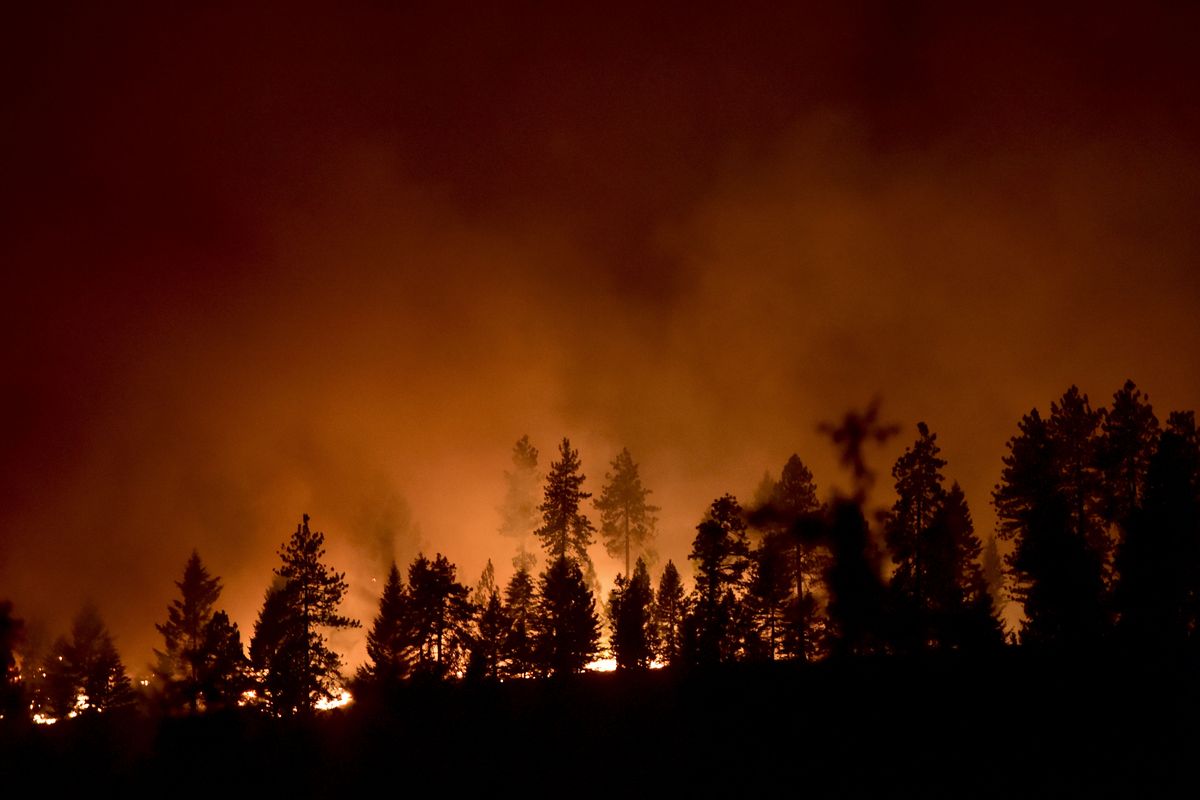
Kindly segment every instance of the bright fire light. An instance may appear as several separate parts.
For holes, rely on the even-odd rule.
[[[324,711],[347,706],[354,700],[350,692],[343,688],[331,698],[322,698],[316,702],[315,707],[318,710]]]
[[[602,658],[589,663],[583,668],[589,671],[600,672],[612,672],[616,670],[617,666],[615,658]],[[649,669],[661,669],[666,665],[658,660],[650,661]]]
[[[90,704],[88,696],[84,693],[80,693],[76,696],[74,707],[66,716],[68,718],[76,718],[80,712],[90,708]],[[34,724],[47,726],[56,724],[60,718],[50,716],[42,712],[37,712],[32,715],[31,719]],[[29,708],[33,709],[33,703]]]

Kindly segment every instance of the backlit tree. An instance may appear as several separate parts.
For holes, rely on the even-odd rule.
[[[590,520],[580,510],[581,501],[591,498],[591,494],[581,490],[585,477],[580,471],[581,467],[577,450],[571,449],[569,441],[565,436],[560,445],[560,459],[551,463],[551,469],[546,481],[543,503],[538,507],[542,515],[542,524],[535,532],[551,560],[569,558],[577,561],[590,577],[594,573],[588,550],[595,529]]]
[[[323,630],[359,627],[358,622],[338,612],[348,587],[343,575],[325,565],[324,534],[310,528],[308,515],[304,514],[295,532],[280,551],[282,565],[274,571],[280,582],[268,593],[255,633],[255,638],[264,637],[257,652],[252,642],[252,656],[257,654],[266,673],[265,687],[272,709],[279,715],[310,712],[319,700],[332,698],[340,680],[340,658],[328,645]]]
[[[512,469],[505,472],[506,491],[503,504],[500,508],[501,520],[500,535],[517,540],[517,552],[513,559],[514,567],[532,571],[537,561],[536,556],[529,547],[531,537],[541,520],[538,505],[538,493],[540,477],[537,469],[539,452],[531,443],[527,434],[515,443],[512,454]]]
[[[99,713],[128,705],[133,701],[132,687],[111,636],[95,607],[89,604],[82,609],[73,621],[70,637],[60,637],[53,644],[42,668],[43,675],[35,702],[41,714],[58,719],[79,714]]]
[[[552,560],[540,577],[537,610],[534,620],[534,651],[539,673],[561,676],[576,673],[596,657],[600,635],[594,597],[578,564],[570,558],[560,556]]]
[[[631,574],[631,558],[642,556],[649,562],[653,560],[652,544],[657,520],[654,515],[659,509],[646,500],[651,491],[643,487],[636,464],[628,450],[624,448],[612,462],[612,472],[606,474],[606,484],[594,504],[601,515],[601,534],[609,557],[624,559],[626,577]]]

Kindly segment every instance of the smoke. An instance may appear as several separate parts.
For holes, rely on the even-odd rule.
[[[281,37],[262,37],[278,20],[203,12],[187,23],[89,14],[37,20],[14,59],[30,88],[14,100],[12,144],[2,155],[15,210],[6,221],[4,262],[15,265],[14,306],[2,323],[8,444],[0,468],[0,592],[33,629],[62,630],[86,597],[94,597],[133,669],[144,663],[191,548],[225,581],[224,605],[247,632],[287,537],[303,512],[327,535],[328,560],[352,585],[346,612],[368,623],[390,559],[405,565],[418,550],[446,553],[470,577],[492,556],[503,584],[512,542],[497,535],[512,442],[526,432],[544,455],[566,434],[582,455],[587,490],[597,494],[612,456],[628,446],[660,512],[658,553],[682,566],[704,508],[727,490],[744,499],[794,451],[811,467],[823,494],[844,478],[818,426],[882,391],[887,420],[929,422],[984,534],[1004,446],[1020,415],[1077,382],[1098,402],[1132,376],[1164,411],[1200,405],[1196,208],[1200,206],[1200,150],[1188,76],[1196,71],[1189,22],[1150,10],[1133,25],[1091,20],[916,12],[901,31],[854,10],[797,17],[669,18],[642,40],[616,20],[469,22],[375,10],[328,21],[299,9]],[[909,437],[899,436],[871,458],[884,471]],[[619,568],[594,550],[602,583]]]

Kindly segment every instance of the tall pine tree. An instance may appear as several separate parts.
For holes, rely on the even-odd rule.
[[[1141,505],[1150,463],[1158,444],[1159,423],[1147,396],[1137,389],[1133,381],[1127,380],[1123,387],[1114,394],[1111,408],[1102,411],[1097,448],[1098,465],[1104,479],[1105,493],[1102,513],[1107,521],[1124,526],[1133,512]]]
[[[440,677],[462,670],[466,665],[466,656],[471,639],[472,606],[468,599],[469,589],[456,580],[456,567],[443,555],[438,552],[432,562],[420,553],[408,568],[409,595],[408,616],[412,626],[416,671]]]
[[[540,577],[537,612],[534,618],[534,652],[539,673],[559,676],[577,673],[596,656],[600,635],[594,597],[578,564],[564,555],[553,559]]]
[[[588,551],[594,529],[590,519],[580,511],[581,502],[592,496],[581,489],[585,476],[580,472],[581,466],[577,450],[571,449],[569,441],[565,436],[560,445],[560,459],[551,463],[551,469],[546,481],[543,501],[539,508],[544,523],[535,531],[551,561],[566,558],[576,560],[587,573],[589,584],[593,582],[594,569]]]
[[[736,606],[744,592],[744,577],[749,565],[750,552],[743,512],[735,497],[727,494],[713,501],[705,517],[698,526],[689,559],[696,562],[696,579],[694,609],[695,650],[694,657],[700,664],[712,664],[735,659],[738,648],[734,626]]]
[[[515,443],[512,454],[512,469],[505,472],[505,498],[500,510],[501,518],[500,535],[517,540],[517,552],[513,559],[514,568],[532,570],[538,561],[530,546],[532,535],[539,525],[538,493],[540,476],[537,470],[539,452],[531,443],[528,435],[524,435]]]
[[[652,609],[654,597],[651,581],[645,562],[639,557],[632,578],[617,575],[616,585],[610,594],[608,611],[612,634],[611,644],[618,670],[647,669],[653,658],[655,648]]]
[[[43,665],[43,676],[35,700],[39,714],[58,719],[85,714],[95,714],[130,705],[133,700],[132,687],[111,635],[95,607],[89,604],[84,607],[73,620],[70,637],[61,637],[55,641]]]
[[[1000,538],[1014,542],[1007,559],[1011,578],[1011,596],[1022,604],[1026,618],[1020,635],[1023,642],[1045,646],[1075,648],[1096,643],[1108,627],[1105,588],[1106,532],[1096,512],[1100,505],[1100,482],[1094,459],[1097,417],[1076,387],[1071,387],[1060,402],[1052,404],[1049,418],[1044,419],[1035,408],[1019,422],[1019,434],[1008,441],[1001,481],[992,492]]]
[[[279,552],[283,564],[274,571],[280,582],[268,594],[255,634],[270,634],[258,651],[266,676],[264,684],[273,712],[283,715],[310,712],[319,700],[332,698],[340,680],[340,658],[328,645],[322,630],[358,627],[360,623],[339,613],[339,606],[348,588],[343,575],[325,565],[324,534],[311,529],[308,515],[304,514],[295,532]]]
[[[399,569],[393,561],[380,597],[378,612],[367,635],[367,653],[369,661],[360,669],[359,676],[386,685],[392,685],[409,675],[412,668],[412,644],[413,632],[408,610],[408,598]]]
[[[1115,558],[1120,577],[1115,593],[1121,639],[1134,652],[1145,658],[1173,658],[1195,650],[1200,641],[1200,481],[1200,444],[1193,413],[1172,413],[1147,468],[1142,503],[1130,513],[1125,536]]]
[[[999,646],[1003,641],[1003,633],[980,561],[983,547],[975,533],[970,511],[962,488],[955,482],[943,496],[926,533],[927,547],[924,565],[924,608],[928,641],[934,648],[979,651]]]
[[[537,597],[533,578],[527,570],[520,568],[514,574],[506,586],[504,596],[504,611],[509,625],[504,638],[503,663],[505,675],[515,677],[530,677],[536,668],[534,644]]]
[[[664,665],[673,666],[681,663],[684,651],[684,624],[689,612],[685,592],[678,570],[669,559],[660,577],[654,604],[653,615],[656,629],[657,657]]]
[[[229,702],[229,695],[246,683],[246,663],[237,626],[214,607],[221,594],[220,579],[209,574],[194,549],[185,566],[182,579],[175,583],[181,595],[169,604],[167,622],[155,626],[164,639],[164,650],[157,651],[156,680],[161,681],[168,707],[187,708],[193,712],[212,705]]]
[[[651,491],[643,487],[636,464],[628,450],[624,448],[612,462],[612,471],[605,476],[607,482],[594,505],[601,514],[601,533],[609,557],[624,559],[626,577],[631,574],[631,558],[642,557],[649,563],[654,560],[652,545],[657,520],[654,514],[660,509],[646,501]]]
[[[941,457],[935,436],[923,421],[918,426],[919,438],[897,460],[892,470],[897,498],[886,521],[885,537],[895,568],[889,587],[898,625],[897,636],[905,649],[922,648],[928,645],[931,634],[927,579],[930,528],[945,499],[941,469],[947,464]]]

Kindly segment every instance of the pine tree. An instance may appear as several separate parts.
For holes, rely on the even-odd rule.
[[[767,533],[784,535],[791,550],[792,593],[784,609],[779,650],[781,654],[807,661],[821,654],[824,626],[821,609],[815,594],[822,583],[829,564],[829,551],[824,540],[823,506],[817,498],[817,488],[809,469],[796,453],[791,453],[770,496]],[[779,541],[774,544],[781,547],[785,541]],[[757,516],[764,517],[761,509]]]
[[[640,555],[649,561],[653,560],[652,544],[657,520],[654,514],[660,509],[646,501],[651,492],[643,487],[638,471],[638,466],[627,449],[623,449],[612,462],[613,471],[605,476],[607,482],[594,504],[601,515],[601,532],[609,557],[624,558],[626,577],[631,574],[631,557]]]
[[[534,621],[534,642],[538,671],[543,674],[566,675],[577,673],[596,656],[600,635],[594,597],[578,564],[565,556],[559,556],[552,561],[540,577],[537,611]]]
[[[339,606],[348,588],[343,575],[324,565],[324,534],[309,527],[309,516],[305,514],[293,535],[279,552],[283,564],[274,571],[281,583],[269,592],[255,632],[256,641],[262,635],[266,637],[258,651],[266,675],[265,684],[274,713],[285,715],[310,712],[319,700],[332,697],[340,679],[340,657],[329,648],[320,630],[359,627],[358,622],[338,613]],[[256,649],[252,641],[252,659]]]
[[[298,645],[292,611],[288,598],[286,581],[277,576],[263,596],[263,604],[258,610],[258,619],[254,620],[254,629],[250,641],[250,664],[258,680],[258,699],[266,704],[278,706],[278,714],[284,714],[284,709],[294,709],[293,699],[296,695],[292,670],[302,653]]]
[[[55,641],[42,668],[43,677],[36,702],[40,714],[57,719],[107,711],[131,704],[133,700],[132,687],[109,632],[95,607],[89,604],[82,609],[73,621],[70,639],[61,637]]]
[[[928,635],[932,645],[939,648],[977,651],[999,646],[1003,641],[1002,627],[996,615],[989,588],[979,561],[983,548],[974,531],[972,518],[962,489],[956,481],[944,495],[926,533],[928,546],[924,569],[924,593]]]
[[[515,443],[512,455],[513,470],[505,472],[506,491],[504,502],[500,509],[501,518],[500,535],[517,539],[517,553],[513,560],[514,568],[531,571],[536,563],[536,556],[529,548],[531,535],[539,527],[538,488],[540,477],[537,470],[539,450],[530,443],[529,436],[525,435]]]
[[[792,598],[792,583],[793,577],[791,543],[784,532],[771,532],[766,535],[760,545],[752,554],[750,574],[746,598],[747,610],[751,616],[752,639],[746,648],[750,657],[759,660],[774,660],[781,651],[786,634],[786,618],[789,602]]]
[[[1148,396],[1144,396],[1131,380],[1127,380],[1122,389],[1114,393],[1112,408],[1101,412],[1100,433],[1097,444],[1098,465],[1103,475],[1105,485],[1103,515],[1107,521],[1124,525],[1132,513],[1140,506],[1150,462],[1158,443],[1159,425]]]
[[[504,639],[507,633],[507,622],[495,577],[494,566],[490,558],[470,595],[469,601],[472,611],[472,615],[467,676],[471,678],[487,677],[492,678],[499,677],[500,665],[503,659]]]
[[[652,609],[654,597],[650,576],[643,559],[638,557],[632,579],[618,574],[615,588],[611,591],[608,611],[612,634],[612,650],[619,670],[647,669],[652,661],[655,648]]]
[[[527,677],[532,674],[535,668],[534,635],[537,598],[533,579],[527,570],[521,568],[516,571],[506,586],[504,600],[504,610],[508,625],[504,639],[503,652],[504,674],[514,677]]]
[[[492,562],[489,558],[480,578],[471,592],[469,603],[477,609],[481,609],[487,605],[491,596],[499,592],[495,579],[495,570]]]
[[[1051,413],[1047,420],[1047,430],[1053,450],[1055,466],[1059,476],[1059,489],[1066,500],[1070,524],[1075,537],[1086,543],[1100,561],[1102,572],[1106,569],[1111,543],[1106,526],[1101,515],[1104,502],[1104,479],[1099,467],[1099,428],[1102,414],[1092,409],[1087,396],[1072,385],[1058,402],[1051,404]]]
[[[164,638],[165,650],[155,651],[158,661],[155,671],[157,679],[162,682],[168,704],[174,707],[185,707],[194,712],[207,704],[201,684],[209,681],[215,655],[207,649],[210,643],[227,647],[228,643],[220,640],[222,631],[209,631],[221,590],[220,579],[210,575],[194,549],[185,565],[182,580],[174,582],[181,596],[169,604],[167,621],[155,627]]]
[[[580,512],[580,503],[592,496],[581,488],[586,476],[580,473],[581,466],[577,451],[571,449],[569,440],[564,436],[560,446],[560,459],[552,463],[545,487],[543,503],[539,507],[544,523],[535,531],[551,560],[570,558],[576,560],[586,571],[590,578],[594,572],[588,549],[592,541],[594,527],[588,518]]]
[[[506,637],[510,628],[510,621],[497,591],[493,590],[483,605],[476,607],[474,630],[471,643],[468,677],[474,678],[479,677],[495,679],[500,677],[504,666],[505,648]]]
[[[456,581],[456,567],[443,555],[438,552],[432,562],[420,553],[408,568],[409,595],[408,614],[412,626],[415,663],[414,670],[441,678],[464,669],[471,638],[470,629],[473,609],[468,599],[469,589]]]
[[[204,697],[206,707],[211,709],[231,707],[238,703],[244,693],[251,685],[249,670],[250,666],[244,650],[239,629],[236,623],[231,622],[226,612],[222,610],[214,613],[205,627],[205,638],[203,649],[205,655],[198,677],[199,692]]]
[[[660,577],[653,610],[656,633],[655,638],[658,646],[657,655],[662,664],[674,666],[680,663],[683,655],[684,633],[684,623],[688,613],[684,589],[677,568],[669,559]]]
[[[743,579],[749,564],[749,546],[742,509],[734,496],[727,494],[713,501],[705,518],[698,526],[689,559],[696,562],[696,580],[694,609],[696,641],[696,659],[704,665],[734,659],[737,649],[733,611],[743,591]]]
[[[408,676],[412,668],[410,643],[413,635],[411,628],[408,609],[408,597],[397,565],[393,561],[380,597],[379,609],[367,637],[367,653],[369,662],[360,669],[359,677],[369,679],[385,685],[395,683]]]
[[[935,436],[923,421],[918,424],[919,439],[897,459],[892,471],[897,499],[885,524],[885,539],[896,567],[891,580],[890,589],[908,645],[923,648],[930,638],[928,589],[926,581],[929,529],[945,498],[941,469],[947,464],[940,456]]]
[[[1006,559],[1011,576],[1010,593],[1022,605],[1026,618],[1021,631],[1022,642],[1071,647],[1096,642],[1106,627],[1104,571],[1106,543],[1095,514],[1099,495],[1093,455],[1097,417],[1075,387],[1071,387],[1061,402],[1052,405],[1050,418],[1044,420],[1035,408],[1019,422],[1019,434],[1009,441],[1001,481],[992,492],[1000,538],[1014,543]]]
[[[1196,647],[1200,633],[1200,488],[1197,477],[1200,472],[1200,444],[1193,413],[1172,413],[1148,466],[1141,506],[1130,511],[1125,538],[1117,553],[1116,561],[1120,578],[1114,593],[1119,614],[1118,630],[1124,643],[1143,658],[1174,658]]]
[[[796,590],[797,596],[802,597],[811,593],[812,586],[823,572],[825,560],[815,543],[822,505],[817,498],[817,489],[811,472],[797,455],[793,454],[785,464],[771,499],[772,504],[784,522],[792,541]]]

